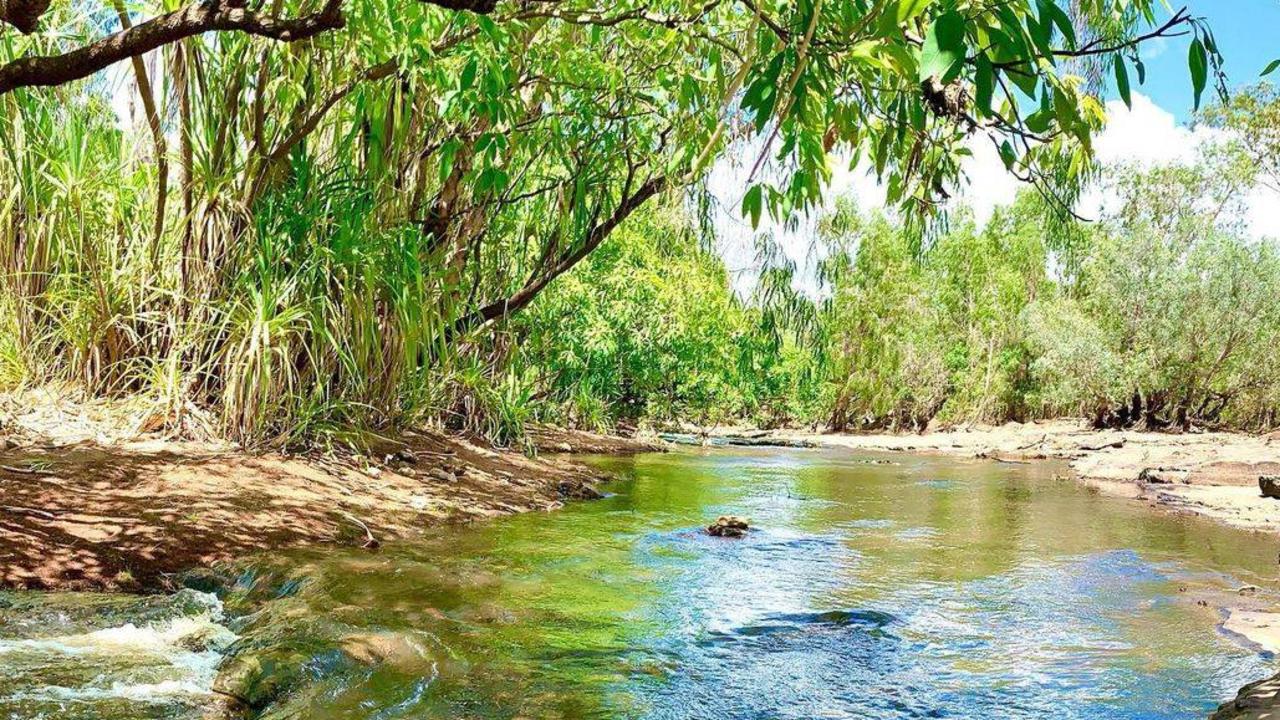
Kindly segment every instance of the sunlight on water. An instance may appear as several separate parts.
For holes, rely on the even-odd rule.
[[[466,528],[443,529],[375,553],[326,549],[247,561],[229,569],[225,603],[253,613],[229,624],[236,633],[220,681],[268,718],[642,718],[656,720],[695,718],[1199,718],[1244,683],[1272,672],[1269,660],[1218,633],[1216,611],[1195,604],[1187,586],[1274,585],[1274,550],[1254,535],[1152,513],[1136,503],[1105,498],[1052,476],[1059,469],[899,456],[889,465],[821,451],[714,450],[593,460],[621,476],[608,499]],[[59,702],[89,706],[99,697],[154,710],[100,717],[196,717],[177,699],[209,691],[217,650],[232,639],[211,603],[206,613],[185,611],[96,627],[82,620],[75,632],[5,632],[0,658],[28,657],[22,680],[0,684],[11,717]],[[699,528],[724,513],[749,515],[755,529],[741,541],[710,538]],[[91,674],[76,669],[83,657],[113,658]],[[51,617],[44,606],[14,617]]]

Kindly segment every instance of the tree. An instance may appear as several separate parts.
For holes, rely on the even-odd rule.
[[[1154,0],[798,0],[630,0],[602,5],[576,1],[404,0],[274,0],[268,8],[211,0],[170,11],[117,14],[7,0],[0,13],[21,35],[0,48],[0,114],[9,272],[27,324],[55,328],[32,334],[54,345],[39,357],[56,357],[74,346],[78,375],[95,387],[138,386],[138,374],[184,375],[182,394],[244,408],[313,405],[371,408],[376,418],[396,417],[456,348],[523,308],[655,198],[696,192],[715,159],[755,139],[753,174],[772,163],[771,182],[753,182],[741,209],[751,217],[787,217],[815,206],[835,161],[869,157],[906,213],[920,223],[937,214],[957,182],[972,138],[986,136],[1014,172],[1064,203],[1090,171],[1090,139],[1103,120],[1095,86],[1078,75],[1082,63],[1134,62],[1136,47],[1150,38],[1193,32],[1204,59],[1191,72],[1198,86],[1218,62],[1211,33],[1183,11],[1157,24]],[[150,163],[112,125],[101,80],[74,82],[107,65],[157,50],[166,70],[151,78],[169,143],[153,142]],[[181,203],[163,203],[168,145],[175,145]],[[50,277],[58,291],[90,294],[83,303],[52,303],[44,295]],[[253,340],[279,320],[287,331],[269,353]],[[133,181],[156,185],[155,203],[146,203]],[[258,353],[249,371],[238,347]]]

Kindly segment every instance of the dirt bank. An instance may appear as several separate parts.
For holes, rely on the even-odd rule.
[[[1280,500],[1262,497],[1257,481],[1260,475],[1280,475],[1280,434],[1261,436],[1216,432],[1176,434],[1127,431],[1097,431],[1078,421],[1061,420],[916,434],[869,434],[865,435],[777,433],[779,437],[808,440],[822,446],[862,450],[939,453],[967,457],[983,457],[1005,462],[1029,462],[1040,459],[1065,460],[1080,480],[1109,494],[1139,499],[1177,513],[1199,515],[1239,528],[1280,533]]]
[[[165,590],[171,574],[258,551],[310,544],[333,543],[374,546],[389,539],[407,537],[427,526],[468,521],[524,511],[554,509],[568,499],[595,496],[594,484],[601,478],[583,466],[551,457],[532,458],[456,437],[427,432],[407,434],[363,454],[322,455],[248,454],[223,444],[113,437],[83,413],[37,432],[32,422],[8,422],[0,445],[0,588]],[[547,450],[620,452],[650,449],[654,446],[627,440],[543,429],[534,441]]]

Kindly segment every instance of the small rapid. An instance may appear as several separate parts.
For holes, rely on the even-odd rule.
[[[187,589],[170,596],[138,597],[70,593],[62,594],[0,593],[0,718],[32,718],[102,720],[134,720],[193,717],[213,700],[213,684],[225,651],[237,637],[226,625],[222,605],[215,595]]]

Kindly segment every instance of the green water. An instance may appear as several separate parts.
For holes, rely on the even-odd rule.
[[[592,460],[620,476],[607,499],[470,527],[434,530],[420,540],[368,551],[309,551],[256,559],[226,569],[232,579],[220,592],[229,612],[250,614],[222,623],[238,636],[223,663],[224,685],[254,701],[262,717],[275,718],[1153,718],[1200,718],[1247,681],[1272,673],[1271,660],[1220,633],[1216,612],[1196,605],[1184,588],[1250,583],[1273,588],[1277,549],[1262,537],[1153,513],[1139,503],[1098,496],[1074,482],[1053,479],[1062,468],[803,450],[711,450]],[[184,655],[174,684],[153,666],[136,682],[112,683],[125,669],[49,671],[72,660],[47,647],[5,639],[0,654],[46,670],[0,678],[0,717],[197,717],[204,666]],[[756,528],[744,541],[710,538],[698,529],[722,513],[748,515]],[[15,618],[28,618],[27,638],[49,635],[48,616],[28,608],[0,612],[0,636],[9,637]],[[109,699],[111,687],[136,689]]]

